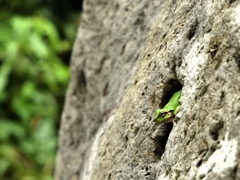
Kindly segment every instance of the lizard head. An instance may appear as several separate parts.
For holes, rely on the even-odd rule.
[[[157,111],[156,109],[154,120],[158,123],[166,123],[171,122],[174,118],[173,111],[166,111],[163,109],[158,109]]]

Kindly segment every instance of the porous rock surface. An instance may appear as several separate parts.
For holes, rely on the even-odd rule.
[[[236,0],[190,0],[186,1],[136,0],[123,1],[119,0],[86,0],[81,18],[81,22],[73,51],[71,63],[71,78],[66,96],[66,102],[62,117],[59,138],[59,147],[56,164],[55,179],[70,180],[142,179],[151,180],[189,180],[193,179],[216,180],[240,179],[240,129],[240,2]],[[182,89],[181,108],[173,123],[165,124],[156,124],[153,120],[154,110],[165,105],[175,91]]]

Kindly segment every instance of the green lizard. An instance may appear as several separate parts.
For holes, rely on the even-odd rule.
[[[181,91],[180,89],[179,91],[175,92],[167,104],[161,109],[157,109],[155,112],[155,116],[154,120],[158,123],[167,123],[172,122],[175,117],[175,116],[179,111],[180,107]]]

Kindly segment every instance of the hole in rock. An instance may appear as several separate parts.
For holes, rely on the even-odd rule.
[[[187,34],[187,39],[190,40],[194,37],[198,24],[196,21],[193,25],[192,24]]]
[[[157,139],[155,139],[156,141],[154,153],[154,154],[158,160],[159,159],[160,159],[164,152],[166,144],[167,144],[167,141],[170,133],[173,127],[173,123],[172,122],[170,123],[165,124],[166,132],[162,137],[162,135],[155,138]]]
[[[157,159],[160,159],[163,154],[164,153],[166,144],[167,144],[168,138],[171,132],[173,127],[173,123],[171,121],[170,123],[166,123],[162,125],[164,130],[164,133],[160,134],[156,138],[156,144],[154,153]],[[161,103],[159,107],[162,108],[167,104],[175,92],[176,92],[182,89],[183,86],[182,85],[177,79],[170,79],[166,84],[163,93],[163,95]]]
[[[168,102],[175,92],[176,92],[182,89],[183,86],[182,85],[178,80],[174,79],[170,79],[166,84],[165,88],[164,89],[162,100],[160,106],[160,107],[164,107],[167,102],[168,104]]]

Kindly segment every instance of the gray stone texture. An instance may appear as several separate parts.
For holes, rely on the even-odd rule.
[[[85,0],[81,21],[73,51],[71,63],[71,78],[66,96],[65,107],[62,116],[55,176],[55,180],[126,180],[131,179],[156,180],[235,180],[240,179],[240,129],[240,1],[236,0],[189,0],[185,1],[137,0]],[[181,108],[173,123],[163,124],[156,124],[153,120],[153,116],[156,109],[165,105],[173,93],[182,88]]]

